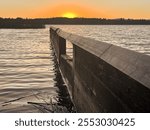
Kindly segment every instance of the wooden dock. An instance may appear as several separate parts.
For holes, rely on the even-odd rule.
[[[110,44],[106,43],[83,37],[69,33],[65,32],[58,28],[50,27],[50,35],[51,43],[55,51],[61,72],[68,87],[70,94],[78,112],[140,112],[150,112],[150,57],[146,55],[126,49]],[[72,59],[66,52],[66,45],[69,40],[73,44],[73,48]]]

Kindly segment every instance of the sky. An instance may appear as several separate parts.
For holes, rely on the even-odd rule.
[[[9,17],[14,18],[18,17],[27,18],[41,18],[60,17],[69,17],[71,18],[76,17],[97,18],[124,18],[145,19],[150,19],[150,0],[0,0],[0,17],[8,18]]]

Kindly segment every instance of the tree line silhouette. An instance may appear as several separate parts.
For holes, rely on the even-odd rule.
[[[54,24],[58,24],[75,25],[150,25],[150,20],[142,19],[126,19],[122,18],[114,19],[94,18],[75,18],[69,19],[71,18],[56,17],[58,18],[41,18],[31,19],[25,18],[27,19],[19,18],[0,18],[0,28],[43,28],[46,26],[44,25]]]

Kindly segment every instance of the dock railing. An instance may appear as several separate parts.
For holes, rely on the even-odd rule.
[[[74,103],[78,112],[150,112],[150,56],[146,55],[133,51],[110,44],[83,37],[69,33],[65,32],[58,28],[50,27],[50,37],[51,43],[56,54],[60,69],[67,85],[71,96]],[[66,45],[69,40],[73,45],[73,53],[71,58],[67,53]]]

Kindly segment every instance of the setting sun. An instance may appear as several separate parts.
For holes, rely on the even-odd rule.
[[[74,18],[78,16],[76,14],[71,12],[66,12],[68,13],[65,13],[61,16],[63,17],[70,18]]]

